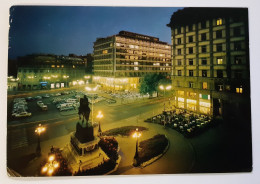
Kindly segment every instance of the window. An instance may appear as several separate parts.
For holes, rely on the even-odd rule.
[[[51,65],[52,68],[56,67],[54,66],[56,65]]]
[[[241,36],[241,28],[239,27],[235,27],[234,30],[234,36]]]
[[[202,85],[202,89],[207,89],[208,88],[207,83],[208,82],[203,82]]]
[[[223,58],[217,58],[217,64],[219,65],[223,64]]]
[[[178,66],[182,65],[182,62],[180,58],[179,60],[178,58],[177,63]]]
[[[178,38],[177,40],[177,44],[181,44],[181,38]]]
[[[222,30],[218,30],[217,32],[216,30],[216,37],[217,39],[222,38]]]
[[[193,42],[193,36],[190,36],[188,37],[189,43]]]
[[[180,27],[178,28],[177,29],[177,34],[181,34],[181,27]]]
[[[181,49],[178,49],[177,52],[178,55],[181,55]]]
[[[178,72],[178,76],[181,76],[182,74],[181,70],[176,71]]]
[[[235,74],[235,78],[238,79],[242,79],[242,71],[240,70],[236,70],[234,74]]]
[[[189,88],[193,88],[194,87],[194,83],[193,82],[189,82]]]
[[[207,77],[207,70],[202,70],[202,77]]]
[[[235,56],[234,63],[237,64],[242,64],[242,57],[240,56]]]
[[[223,78],[223,71],[221,70],[217,70],[217,78]]]
[[[217,20],[217,25],[222,25],[223,23],[222,24],[222,19],[220,18],[218,19]]]
[[[206,39],[206,33],[202,33],[201,36],[201,41],[205,41]]]
[[[102,54],[107,54],[108,52],[108,50],[104,50],[103,49]]]
[[[189,70],[189,76],[193,76],[193,70]]]
[[[193,65],[193,59],[189,59],[189,65]]]
[[[222,50],[222,44],[217,44],[216,46],[216,50],[217,52],[221,52]]]
[[[201,29],[205,29],[206,27],[206,21],[202,21],[204,22],[201,22]]]
[[[201,46],[201,51],[202,53],[206,53],[207,51],[207,50],[206,46]]]
[[[188,50],[189,50],[189,54],[192,54],[193,52],[193,47],[189,47]]]
[[[234,42],[234,49],[235,51],[239,51],[242,50],[242,46],[241,42]]]
[[[191,32],[192,30],[193,25],[192,27],[192,25],[188,25],[188,31]]]
[[[207,59],[206,58],[202,58],[202,65],[207,65]]]
[[[243,89],[241,85],[240,87],[236,87],[236,93],[238,93],[242,94],[243,93]]]
[[[217,85],[217,90],[219,91],[223,91],[224,87],[223,85]]]

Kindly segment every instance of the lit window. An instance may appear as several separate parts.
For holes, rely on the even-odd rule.
[[[220,18],[218,19],[217,20],[217,25],[222,25],[222,19]]]
[[[207,89],[208,85],[207,87],[207,82],[203,82],[202,85],[202,86],[203,89]]]
[[[55,68],[55,65],[51,65],[52,68]]]
[[[107,54],[108,52],[108,50],[103,50],[102,52],[103,54]]]
[[[243,91],[243,89],[241,85],[240,87],[236,88],[236,93],[242,93]]]
[[[62,68],[64,68],[64,65],[61,65]]]
[[[223,64],[223,59],[221,58],[217,58],[217,63],[218,65]]]
[[[134,67],[134,70],[139,70],[139,67]]]
[[[223,85],[218,85],[218,91],[223,91],[224,87]]]
[[[75,65],[73,65],[73,68],[75,68]]]
[[[60,68],[60,65],[57,65],[57,68]]]

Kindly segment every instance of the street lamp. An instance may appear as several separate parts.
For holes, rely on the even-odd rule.
[[[42,169],[42,173],[46,173],[51,176],[55,170],[56,169],[59,167],[59,162],[55,160],[55,156],[54,155],[50,155],[48,159],[48,163],[46,163]]]
[[[97,116],[96,116],[99,120],[99,127],[98,132],[98,136],[102,136],[102,133],[100,123],[101,118],[103,118],[103,115],[101,111],[99,111]]]
[[[136,150],[135,155],[133,161],[133,166],[139,166],[139,162],[138,147],[138,138],[142,135],[140,134],[142,133],[138,132],[138,128],[136,128],[136,130],[134,134],[133,133],[133,138],[136,138]]]
[[[92,101],[91,105],[92,103],[91,112],[92,110],[91,115],[91,122],[93,126],[93,109],[94,97],[94,93],[91,94],[92,98],[91,103]],[[96,86],[92,88],[87,86],[86,88],[85,86],[86,91],[93,92],[95,92],[97,90],[98,86]]]
[[[40,137],[41,133],[45,132],[46,128],[44,127],[40,124],[39,124],[37,128],[36,127],[35,131],[38,135],[38,143],[36,149],[36,154],[37,156],[41,156],[41,152],[40,141]]]
[[[64,75],[63,78],[66,79],[66,87],[68,87],[68,81],[67,81],[69,77],[68,75]]]
[[[159,89],[160,89],[164,91],[164,98],[165,96],[165,92],[166,90],[170,90],[172,86],[170,85],[165,86],[161,85],[160,84]],[[164,103],[164,113],[165,111],[165,101]]]

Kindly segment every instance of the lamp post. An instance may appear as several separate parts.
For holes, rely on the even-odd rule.
[[[103,115],[101,111],[99,111],[97,116],[96,116],[99,120],[99,125],[98,132],[98,136],[102,136],[102,134],[100,122],[101,118],[103,118]]]
[[[41,173],[46,173],[50,176],[52,175],[56,168],[57,169],[59,166],[59,162],[55,160],[55,156],[54,155],[50,155],[48,159],[48,161],[44,166],[41,171],[43,172]]]
[[[136,138],[136,148],[135,155],[133,161],[133,166],[139,166],[140,163],[139,162],[138,145],[138,138],[142,135],[140,134],[142,133],[138,132],[138,128],[136,128],[136,130],[134,134],[133,133],[133,138]]]
[[[43,127],[40,123],[37,128],[36,127],[35,131],[38,135],[38,143],[36,149],[36,154],[37,156],[41,156],[41,152],[40,141],[40,137],[41,133],[43,133],[46,129],[47,128]]]
[[[172,86],[170,85],[165,86],[161,85],[160,84],[159,89],[160,89],[164,91],[164,98],[165,96],[165,92],[166,90],[170,90]],[[164,112],[165,110],[165,100],[164,102]]]
[[[91,112],[92,110],[91,115],[91,123],[93,126],[93,109],[94,97],[94,93],[91,93],[92,98],[91,103],[92,101],[91,105],[92,103],[91,108]],[[85,87],[86,91],[93,92],[95,92],[96,91],[98,86],[96,86],[92,88],[90,87]]]
[[[69,76],[68,75],[64,75],[63,78],[66,79],[66,87],[68,87],[68,80]]]

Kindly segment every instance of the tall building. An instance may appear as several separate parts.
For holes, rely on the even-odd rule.
[[[248,24],[248,11],[244,8],[185,8],[176,12],[172,15],[170,23],[167,25],[171,28],[172,48],[172,70],[173,88],[175,91],[175,105],[179,108],[185,109],[199,113],[217,116],[235,116],[240,113],[246,114],[250,116],[250,84],[249,61],[249,47]]]
[[[18,70],[17,74],[18,82],[18,88],[22,90],[43,89],[61,88],[70,86],[83,84],[86,82],[85,69],[85,64],[86,60],[84,56],[63,56],[40,54],[34,54],[18,58]]]
[[[148,73],[160,73],[164,75],[170,75],[171,71],[171,46],[165,42],[159,41],[159,38],[149,36],[125,31],[120,31],[119,34],[111,36],[104,38],[97,38],[96,42],[94,42],[94,73],[95,77],[93,77],[94,82],[100,83],[104,88],[114,90],[136,90],[139,83],[139,79]]]

